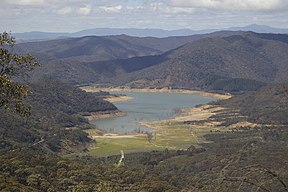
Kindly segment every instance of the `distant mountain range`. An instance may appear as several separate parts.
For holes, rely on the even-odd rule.
[[[31,77],[35,80],[43,78],[63,80],[75,84],[89,84],[94,83],[111,86],[150,87],[157,88],[166,87],[195,89],[196,88],[201,89],[223,91],[231,91],[254,90],[268,83],[288,82],[288,35],[282,34],[271,34],[248,32],[229,32],[217,32],[209,34],[180,37],[158,38],[147,38],[131,37],[124,35],[119,36],[97,37],[87,37],[75,38],[29,43],[18,44],[15,48],[24,52],[30,52],[39,59],[42,65]]]
[[[146,29],[126,28],[120,29],[122,28],[101,28],[89,29],[73,33],[59,33],[43,32],[37,31],[21,33],[16,33],[12,34],[20,41],[17,42],[23,42],[41,40],[55,39],[71,37],[94,36],[100,36],[119,35],[126,34],[124,35],[139,37],[157,37],[159,38],[175,36],[188,36],[198,34],[203,34],[210,33],[218,31],[251,31],[259,33],[277,33],[286,34],[288,33],[288,29],[284,29],[269,27],[270,26],[252,24],[247,26],[242,27],[238,27],[219,29],[194,30],[190,29],[168,30],[158,29]]]
[[[64,80],[73,84],[83,84],[101,82],[108,78],[118,76],[122,71],[116,63],[127,61],[125,60],[131,58],[131,63],[136,61],[143,64],[140,68],[150,65],[154,63],[153,59],[166,52],[167,51],[180,47],[189,42],[193,42],[203,38],[214,37],[224,37],[240,33],[238,32],[226,32],[217,32],[209,34],[178,37],[159,38],[149,37],[132,37],[127,35],[98,37],[94,36],[90,36],[77,38],[72,38],[44,41],[22,43],[15,45],[15,49],[22,53],[31,53],[38,58],[41,64],[41,68],[37,69],[36,72],[31,75],[34,80],[43,78]],[[129,71],[135,68],[131,67],[127,66],[125,68]],[[120,70],[116,72],[116,67]]]
[[[44,56],[56,59],[65,59],[82,62],[102,61],[107,60],[125,59],[138,56],[157,55],[181,46],[189,42],[192,42],[203,38],[212,37],[223,37],[240,33],[238,32],[223,31],[225,32],[216,32],[208,34],[162,38],[148,37],[136,37],[124,35],[106,36],[88,36],[77,38],[70,38],[31,42],[17,44],[15,47],[23,52],[26,52]]]

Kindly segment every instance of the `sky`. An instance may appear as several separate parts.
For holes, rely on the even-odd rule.
[[[196,30],[207,29],[220,29],[232,27],[246,26],[252,24],[266,25],[279,28],[288,28],[288,0],[0,0],[0,32],[6,31],[14,33],[19,32],[37,31],[54,32],[74,32],[86,29],[97,28],[158,28],[170,30],[187,28]]]

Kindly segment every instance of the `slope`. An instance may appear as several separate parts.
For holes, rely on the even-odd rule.
[[[16,45],[16,49],[18,49],[24,52],[28,52],[34,54],[39,54],[48,56],[53,58],[60,59],[71,59],[80,62],[109,60],[114,59],[121,59],[139,56],[158,54],[161,52],[156,49],[151,48],[136,44],[131,41],[130,42],[115,38],[111,37],[105,37],[87,36],[88,37],[62,39],[47,41],[25,43]]]
[[[91,63],[102,61],[118,60],[122,63],[119,59],[125,59],[133,57],[148,56],[158,55],[169,50],[174,49],[187,43],[188,42],[192,42],[205,37],[224,37],[233,34],[237,34],[240,32],[230,32],[219,32],[210,34],[181,37],[158,38],[150,37],[143,38],[137,37],[132,37],[124,35],[117,36],[97,37],[93,36],[87,37],[63,39],[48,41],[36,42],[17,44],[14,48],[23,53],[32,53],[40,61],[41,67],[31,76],[34,80],[43,78],[54,79],[58,79],[75,84],[91,83],[99,81],[103,76],[110,74],[108,68],[114,71],[119,68],[112,62],[105,63],[110,65],[103,68],[108,73],[101,74],[102,69],[98,67],[93,67],[97,70],[91,70]],[[145,59],[138,58],[136,62],[140,61],[140,63],[146,62]],[[146,66],[150,66],[152,65],[147,63]]]
[[[81,130],[92,126],[88,122],[81,114],[82,113],[104,111],[117,109],[114,105],[101,99],[96,98],[91,94],[84,92],[79,89],[67,84],[59,82],[43,80],[31,85],[33,92],[27,99],[26,104],[31,106],[31,116],[27,117],[22,117],[17,114],[2,110],[0,112],[0,149],[10,151],[16,149],[26,149],[26,148],[38,151],[44,151],[49,153],[68,151],[73,149],[91,141],[91,140],[86,133]]]
[[[153,38],[139,38],[126,36],[94,37],[87,37],[54,41],[42,42],[23,44],[29,48],[25,49],[32,52],[35,51],[35,54],[43,66],[32,75],[32,79],[39,79],[43,78],[54,79],[58,79],[75,84],[85,84],[98,83],[110,86],[153,87],[196,88],[214,90],[234,91],[253,90],[257,89],[267,83],[287,81],[288,63],[288,35],[274,34],[259,34],[251,32],[222,32],[224,33],[207,34],[207,36],[175,37],[161,39]],[[162,51],[181,45],[182,46],[160,54]],[[140,52],[141,50],[152,50],[152,52]]]
[[[273,125],[287,125],[288,123],[287,114],[288,116],[288,84],[273,84],[262,88],[255,92],[250,92],[240,95],[231,98],[227,100],[219,101],[216,103],[226,108],[233,109],[237,109],[242,116],[246,116],[248,121],[253,123]]]
[[[110,61],[109,64],[113,64],[119,67],[126,72],[124,75],[120,73],[115,79],[106,79],[105,83],[109,82],[113,85],[125,85],[135,87],[163,87],[167,86],[177,88],[181,87],[186,88],[201,88],[231,91],[256,89],[267,83],[278,82],[284,82],[288,80],[287,74],[288,70],[288,52],[287,35],[267,34],[258,34],[250,32],[246,32],[241,35],[234,35],[227,37],[218,37],[201,39],[165,53],[159,56],[154,57],[154,63],[150,62],[151,57],[146,57],[138,58],[141,62],[135,58],[122,61]],[[144,63],[149,63],[150,65],[144,68],[142,67],[136,68]],[[96,67],[100,63],[95,63]]]

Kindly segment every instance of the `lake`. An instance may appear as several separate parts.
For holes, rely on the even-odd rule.
[[[136,133],[149,131],[150,129],[146,127],[138,125],[138,122],[145,121],[149,121],[162,120],[171,118],[175,116],[178,109],[195,107],[197,105],[206,103],[217,100],[217,98],[203,96],[196,94],[172,93],[148,92],[121,92],[111,92],[111,94],[123,94],[134,98],[132,100],[119,102],[114,103],[117,108],[122,111],[127,113],[127,115],[122,117],[116,117],[104,119],[99,119],[91,122],[94,124],[100,129],[106,132],[113,133]]]

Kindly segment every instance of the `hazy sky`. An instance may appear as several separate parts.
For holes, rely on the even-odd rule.
[[[222,28],[236,26],[243,26],[251,24],[269,25],[275,27],[284,28],[288,28],[288,0],[0,0],[0,32],[7,31],[15,32],[34,31],[73,32],[85,29],[94,28],[152,28],[173,29],[186,28],[195,29]]]

